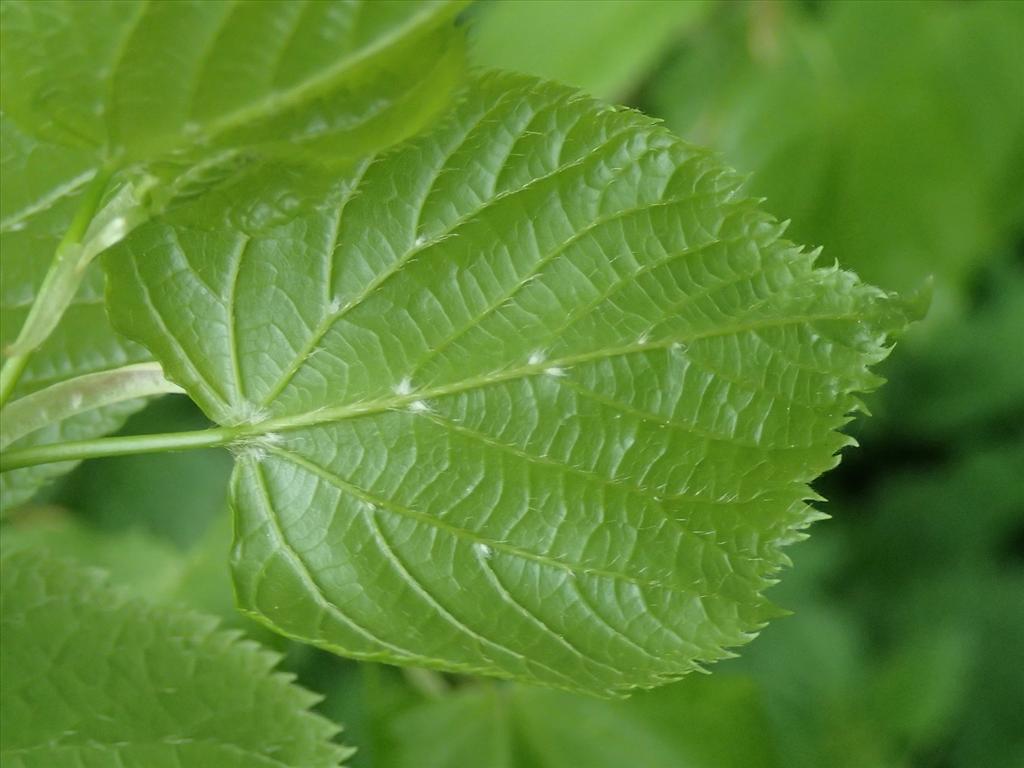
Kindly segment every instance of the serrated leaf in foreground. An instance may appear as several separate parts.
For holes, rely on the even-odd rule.
[[[337,766],[349,751],[330,741],[337,727],[306,710],[317,697],[291,684],[286,674],[272,672],[277,656],[234,634],[216,629],[214,619],[129,599],[104,583],[100,573],[26,551],[3,558],[0,665],[3,679],[0,713],[0,755],[5,768],[52,768],[117,765],[126,768],[284,768],[326,768]]]
[[[837,431],[878,379],[867,369],[887,354],[887,335],[907,322],[900,303],[837,268],[815,269],[814,256],[781,239],[782,226],[738,193],[740,180],[709,153],[689,146],[641,115],[607,108],[570,90],[523,77],[491,74],[474,83],[458,109],[434,131],[367,165],[269,230],[227,234],[219,223],[254,198],[301,197],[316,181],[269,171],[238,190],[142,228],[106,259],[115,324],[147,346],[214,421],[234,427],[239,440],[231,493],[236,517],[233,569],[240,607],[288,635],[352,656],[503,676],[603,694],[669,681],[749,640],[774,612],[762,594],[786,559],[779,550],[813,519],[808,483],[837,462],[837,451],[851,441]]]

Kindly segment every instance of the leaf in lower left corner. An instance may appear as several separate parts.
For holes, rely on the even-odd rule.
[[[271,768],[284,765],[311,768],[335,768],[350,752],[332,739],[338,727],[307,710],[317,698],[274,670],[276,655],[217,627],[214,619],[129,598],[107,585],[100,573],[26,551],[3,558],[0,621],[4,640],[0,654],[0,761],[7,768],[60,768],[64,766],[118,765],[122,768],[162,768],[169,765],[196,768]]]

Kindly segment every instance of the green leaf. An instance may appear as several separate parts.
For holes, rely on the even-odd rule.
[[[272,671],[277,657],[252,643],[237,640],[237,635],[217,630],[213,619],[132,600],[105,585],[99,573],[26,552],[3,558],[1,619],[4,641],[0,655],[4,684],[0,692],[0,757],[8,768],[114,765],[159,768],[186,765],[197,768],[301,766],[312,768],[337,766],[349,751],[330,741],[337,727],[306,710],[317,697],[291,684],[287,676]]]
[[[31,135],[63,146],[92,148],[97,162],[122,167],[170,153],[210,155],[213,151],[265,144],[338,146],[367,138],[366,130],[388,123],[407,133],[443,98],[443,82],[453,79],[460,50],[449,23],[464,4],[455,0],[412,2],[193,3],[132,1],[64,4],[13,0],[3,5],[3,112]],[[439,80],[438,68],[449,68]],[[422,55],[418,67],[408,65]]]
[[[226,554],[230,551],[231,532],[230,518],[223,513],[213,522],[203,536],[185,551],[137,525],[130,528],[113,530],[101,528],[83,517],[77,510],[70,511],[55,505],[30,505],[23,507],[4,521],[0,553],[7,554],[28,550],[43,551],[50,555],[73,560],[83,566],[100,569],[109,574],[111,584],[149,602],[183,607],[217,617],[224,626],[242,629],[248,637],[274,648],[286,647],[287,640],[241,615],[236,608]],[[136,505],[142,496],[136,490]]]
[[[808,483],[835,463],[856,394],[879,383],[867,367],[887,355],[887,335],[907,322],[902,304],[836,268],[814,268],[814,256],[780,238],[782,227],[738,191],[739,179],[712,155],[684,143],[637,113],[611,109],[568,89],[513,75],[483,77],[437,129],[324,188],[324,181],[272,167],[236,188],[140,229],[106,258],[115,324],[145,343],[214,421],[233,427],[237,442],[232,488],[236,538],[233,566],[239,606],[287,635],[351,656],[503,676],[604,694],[670,681],[752,638],[774,611],[761,594],[786,560],[780,549],[813,519]],[[222,226],[258,199],[305,198],[289,219],[236,233]]]
[[[62,421],[85,411],[136,398],[160,394],[181,393],[181,389],[165,380],[161,367],[155,363],[143,363],[82,376],[55,384],[14,401],[6,410],[4,423],[0,428],[0,449],[5,448],[21,438],[52,423]]]
[[[861,766],[896,767],[886,756],[891,752],[890,731],[872,720],[864,705],[865,688],[873,682],[872,670],[865,660],[863,627],[829,596],[828,601],[817,604],[809,598],[792,604],[795,614],[770,626],[756,645],[736,663],[757,680],[763,706],[781,762],[787,768],[817,768],[823,765],[857,768]],[[796,558],[795,573],[800,574],[800,551]]]
[[[148,601],[182,605],[224,619],[239,618],[233,599],[225,556],[230,547],[230,529],[228,516],[222,516],[196,544],[185,551],[138,526],[119,530],[106,530],[83,518],[76,510],[70,511],[55,505],[28,505],[4,522],[1,550],[5,554],[29,550],[43,551],[108,573],[112,584]],[[270,636],[264,629],[245,621],[249,625]]]
[[[458,692],[437,701],[427,701],[386,721],[390,737],[378,763],[383,768],[459,768],[468,764],[481,768],[616,768],[637,763],[647,768],[769,768],[780,765],[758,698],[757,689],[749,679],[721,673],[712,677],[698,677],[623,701],[603,701],[562,692],[518,687],[473,689]]]
[[[455,0],[430,2],[340,3],[27,2],[12,0],[2,7],[2,194],[0,198],[0,247],[3,251],[2,343],[5,354],[18,356],[3,373],[14,381],[13,397],[24,397],[52,384],[145,361],[150,355],[111,330],[102,305],[103,277],[90,260],[152,214],[225,182],[261,156],[326,157],[341,166],[413,133],[446,104],[462,72],[462,38],[451,22],[463,4]],[[56,422],[12,446],[18,449],[46,442],[93,438],[115,429],[145,401],[136,399]],[[74,466],[64,463],[9,473],[2,478],[5,507],[29,498],[41,485]],[[267,201],[261,201],[263,216],[274,214]]]
[[[870,681],[870,698],[880,728],[894,734],[901,743],[917,749],[940,744],[960,715],[966,692],[965,680],[969,658],[964,637],[959,633],[933,628],[914,636],[907,637],[899,648],[885,660],[875,678]]]
[[[954,307],[962,300],[968,276],[992,249],[1015,238],[1024,224],[1024,83],[1021,79],[1024,8],[1020,3],[988,2],[938,4],[866,2],[809,4],[728,3],[703,34],[693,39],[652,84],[647,108],[681,135],[722,151],[741,171],[753,173],[752,190],[767,197],[770,210],[793,218],[795,237],[818,244],[864,278],[891,289],[909,290],[934,274],[938,296]]]
[[[655,64],[671,43],[708,12],[713,5],[703,0],[646,0],[640,3],[629,0],[550,0],[528,3],[511,0],[497,0],[478,5],[473,31],[472,59],[482,65],[522,72],[570,84],[602,98],[622,99]]]
[[[184,575],[186,562],[181,552],[141,530],[110,532],[91,526],[59,507],[28,505],[9,518],[3,528],[2,553],[7,555],[23,551],[45,551],[50,555],[75,561],[82,565],[101,569],[108,573],[113,584],[130,590],[133,595],[152,601],[170,600],[175,596],[176,586]]]

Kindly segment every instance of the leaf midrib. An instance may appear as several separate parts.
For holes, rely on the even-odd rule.
[[[676,345],[686,346],[699,341],[769,328],[777,328],[806,323],[863,319],[863,314],[858,312],[791,316],[716,328],[696,334],[596,350],[532,363],[485,375],[383,398],[331,407],[325,407],[299,414],[266,419],[248,424],[233,425],[234,433],[241,444],[270,435],[406,408],[415,402],[424,402],[535,375],[551,375],[550,369],[565,369],[580,364],[645,352],[668,349]]]
[[[93,179],[100,168],[98,162],[94,167],[79,174],[68,180],[59,183],[31,203],[12,213],[0,221],[0,233],[17,232],[23,229],[23,223],[38,214],[43,213],[50,209],[60,201],[75,193]]]

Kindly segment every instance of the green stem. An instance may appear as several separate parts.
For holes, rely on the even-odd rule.
[[[41,464],[144,453],[189,450],[222,446],[235,442],[242,435],[238,428],[213,428],[194,431],[132,436],[110,437],[29,447],[0,453],[0,473]]]
[[[0,409],[7,402],[28,362],[28,354],[14,355],[7,358],[0,369]]]
[[[0,370],[0,409],[7,402],[27,364],[31,354],[49,335],[62,315],[81,280],[73,250],[84,236],[101,203],[114,170],[104,168],[90,181],[72,221],[57,248],[54,258],[34,299],[17,337],[6,352],[8,356]]]
[[[13,401],[5,407],[0,425],[0,449],[4,449],[22,437],[46,426],[94,409],[143,397],[171,393],[183,393],[182,389],[165,378],[161,366],[154,362],[128,365],[118,368],[83,375],[62,381]]]

